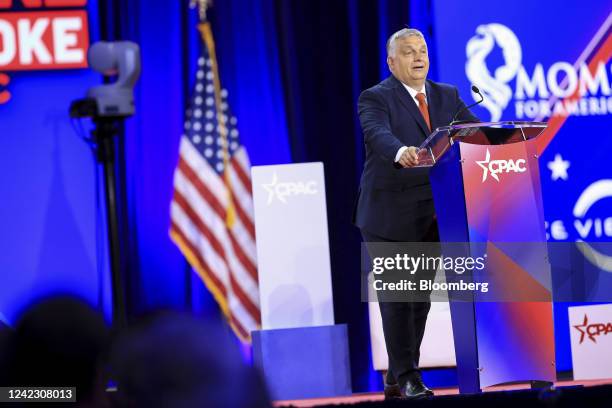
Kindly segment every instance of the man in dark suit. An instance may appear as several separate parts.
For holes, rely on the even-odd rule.
[[[448,125],[459,111],[459,119],[473,121],[479,120],[467,110],[455,87],[427,80],[429,65],[427,45],[421,31],[405,28],[393,34],[387,42],[387,62],[392,75],[373,87],[364,91],[359,97],[358,110],[365,141],[366,157],[353,223],[360,228],[364,242],[433,242],[439,241],[428,168],[416,168],[418,147],[435,128]],[[389,363],[385,384],[385,397],[420,398],[434,395],[423,383],[418,367],[420,347],[430,306],[430,302],[379,302]]]

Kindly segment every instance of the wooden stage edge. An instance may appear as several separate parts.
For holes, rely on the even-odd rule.
[[[297,400],[293,400],[275,401],[273,406],[278,407],[290,406],[297,407],[315,407],[320,405],[343,404],[352,404],[371,401],[382,401],[384,398],[382,391],[377,393],[366,393],[354,394],[350,396],[327,398],[320,398]],[[612,384],[612,379],[606,379],[602,380],[570,381],[561,381],[555,382],[555,387],[582,386],[586,387],[609,384]],[[483,390],[485,392],[508,391],[513,390],[529,389],[529,383],[519,383],[517,384],[503,385],[488,387]],[[451,395],[459,395],[459,388],[434,388],[433,390],[436,396]]]

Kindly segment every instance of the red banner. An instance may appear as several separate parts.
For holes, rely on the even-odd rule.
[[[87,13],[83,10],[72,10],[70,11],[51,11],[0,13],[0,71],[37,70],[79,68],[87,67],[87,50],[89,42]]]

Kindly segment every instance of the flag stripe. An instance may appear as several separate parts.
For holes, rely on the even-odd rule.
[[[254,313],[258,308],[249,299],[231,274],[225,274],[226,278],[222,281],[229,281],[225,285],[213,274],[207,274],[218,288],[224,288],[219,291],[226,297],[229,306],[228,313],[235,314],[240,321],[246,321],[247,327],[257,325],[259,319],[258,312]],[[179,231],[181,236],[185,241],[188,247],[196,254],[197,261],[201,263],[203,270],[207,271],[211,270],[201,254],[211,259],[211,250],[208,242],[199,235],[199,230],[192,221],[182,210],[178,205],[173,207],[174,228]],[[217,266],[217,270],[223,269]]]
[[[225,219],[227,214],[225,208],[221,204],[217,198],[215,193],[214,195],[211,190],[208,188],[206,184],[201,181],[187,162],[182,159],[179,162],[178,168],[187,179],[192,183],[204,200],[206,200],[214,210],[220,218]]]
[[[240,160],[243,158],[242,149],[233,157],[232,161],[233,167],[236,172],[238,177],[242,183],[243,186],[248,192],[252,197],[252,192],[251,181],[249,175],[245,172],[245,168],[249,168],[248,164],[245,166],[244,160]]]
[[[175,222],[171,222],[171,232],[177,235],[181,239],[183,244],[189,249],[198,262],[200,268],[199,272],[205,275],[206,279],[211,281],[215,288],[223,297],[227,297],[227,293],[225,287],[218,279],[214,274],[209,273],[210,269],[206,263],[206,262],[199,253],[194,244],[190,242],[184,234],[182,229]]]
[[[190,253],[190,261],[196,270],[207,283],[213,285],[211,288],[215,297],[220,304],[223,311],[230,321],[237,325],[240,332],[240,337],[248,341],[249,337],[244,325],[241,321],[246,319],[246,325],[253,324],[250,318],[244,316],[244,311],[240,310],[241,308],[232,301],[234,307],[228,307],[227,302],[227,293],[225,293],[223,286],[218,286],[218,282],[215,282],[214,275],[209,273],[210,270],[205,261],[199,253],[197,248],[184,234],[181,227],[173,223],[171,226],[171,234],[176,241],[180,248]],[[239,309],[239,313],[236,313],[235,309]],[[241,320],[237,317],[242,314]]]
[[[244,253],[249,259],[252,264],[257,265],[257,255],[255,242],[250,235],[246,230],[240,218],[237,216],[231,229],[232,234],[234,238],[240,246]]]
[[[225,261],[213,248],[209,240],[208,241],[185,210],[176,201],[172,203],[171,210],[173,221],[181,230],[184,236],[189,239],[198,251],[198,255],[202,256],[206,261],[207,270],[213,271],[212,275],[223,288],[223,292],[227,295],[228,291],[228,278],[229,272]]]
[[[237,204],[234,206],[236,213],[243,225],[246,231],[249,235],[252,240],[255,241],[255,229],[254,224],[245,212],[241,205]],[[232,190],[232,198],[233,196],[233,192]],[[232,200],[235,202],[237,200]]]
[[[232,247],[236,256],[240,262],[244,267],[251,277],[256,281],[258,280],[257,270],[255,266],[246,255],[242,249],[234,236],[233,232],[229,232],[229,237],[231,241]]]
[[[256,321],[259,325],[260,316],[259,309],[249,298],[240,285],[236,280],[234,275],[230,273],[230,280],[231,286],[235,294],[250,315],[252,319]]]
[[[252,199],[252,193],[245,189],[242,180],[240,180],[238,173],[236,169],[239,165],[232,161],[231,165],[228,171],[230,179],[230,187],[236,198],[238,203],[240,204],[248,218],[252,222],[254,214]]]
[[[210,191],[214,194],[215,199],[219,202],[222,208],[227,208],[228,202],[227,189],[223,180],[215,171],[207,161],[200,154],[189,140],[184,137],[180,145],[180,157],[189,164],[196,178],[208,186]]]
[[[207,225],[209,229],[213,232],[214,238],[220,241],[225,235],[227,230],[225,217],[220,215],[212,206],[210,202],[205,197],[200,194],[200,189],[189,179],[184,176],[181,171],[177,171],[175,175],[175,194],[180,193],[182,201],[193,207],[194,211],[203,223]]]
[[[237,163],[239,163],[243,170],[249,180],[251,179],[250,175],[251,171],[251,164],[249,159],[248,154],[245,148],[241,147],[242,148],[237,149],[233,158]],[[247,189],[252,192],[250,181],[247,185]]]
[[[197,230],[209,241],[213,251],[209,256],[217,261],[217,267],[236,277],[245,291],[249,296],[249,301],[255,305],[259,304],[258,296],[254,296],[257,292],[257,272],[253,264],[249,262],[239,245],[235,244],[231,230],[226,230],[223,220],[219,219],[205,201],[200,198],[196,190],[187,180],[182,179],[179,172],[177,179],[175,194],[175,202],[185,214]],[[253,315],[254,319],[257,320],[257,315]],[[190,197],[189,201],[184,197]]]
[[[242,325],[235,317],[235,316],[231,315],[230,319],[230,323],[234,329],[238,332],[239,336],[242,340],[250,341],[250,335],[247,331]]]
[[[175,189],[174,203],[181,207],[182,210],[194,226],[207,240],[214,251],[219,255],[223,262],[225,262],[225,252],[223,247],[217,238],[218,235],[213,234],[209,228],[192,208],[179,191]]]

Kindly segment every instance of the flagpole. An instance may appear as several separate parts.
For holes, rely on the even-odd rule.
[[[227,170],[229,162],[229,150],[228,135],[226,121],[221,108],[222,101],[220,81],[214,41],[211,28],[208,22],[200,23],[198,27],[201,33],[202,38],[208,50],[212,66],[213,76],[213,83],[217,122],[219,125],[219,134],[221,135],[224,166]],[[235,211],[233,203],[233,198],[230,193],[228,200],[227,217],[226,222],[229,228],[233,225],[235,216]],[[229,172],[225,172],[224,182],[228,188],[227,191],[231,192],[229,176]]]
[[[252,212],[252,193],[250,184],[250,162],[245,148],[240,143],[235,119],[231,114],[220,80],[213,36],[210,24],[206,19],[206,11],[210,2],[205,0],[192,0],[190,6],[199,8],[200,21],[197,25],[202,43],[194,91],[186,112],[184,131],[179,150],[179,160],[175,174],[175,186],[171,210],[170,236],[217,302],[227,322],[237,336],[245,343],[251,343],[250,333],[261,326],[256,258],[253,252],[255,245],[254,216]]]

